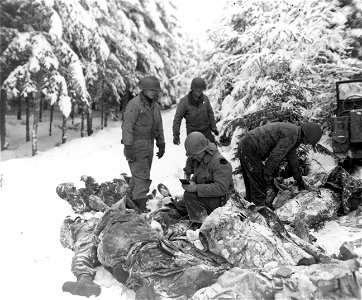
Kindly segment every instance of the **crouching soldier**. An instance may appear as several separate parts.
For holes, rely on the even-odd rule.
[[[300,144],[310,144],[314,147],[322,136],[322,130],[318,124],[313,122],[309,122],[303,123],[300,127],[294,124],[281,122],[275,122],[254,129],[246,133],[239,142],[238,149],[238,157],[239,157],[246,190],[246,200],[253,203],[258,206],[270,205],[275,195],[272,185],[272,175],[279,164],[285,156],[291,169],[294,178],[298,185],[299,189],[307,189],[308,187],[303,180],[296,151]]]
[[[233,189],[232,170],[231,164],[219,153],[215,144],[209,142],[205,136],[199,132],[192,132],[187,137],[185,141],[186,156],[193,158],[193,169],[190,184],[183,184],[182,186],[185,191],[182,199],[175,204],[178,211],[183,215],[188,215],[194,229],[201,226],[201,224],[210,213],[217,208],[223,206],[226,202]]]

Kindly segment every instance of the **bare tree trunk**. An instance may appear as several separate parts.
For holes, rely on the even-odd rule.
[[[7,99],[5,90],[1,90],[0,103],[0,125],[1,139],[0,137],[1,143],[1,151],[5,150],[5,146],[6,140],[5,141],[6,133],[6,99]]]
[[[51,105],[50,108],[50,119],[49,132],[49,136],[53,135],[52,134],[52,127],[53,117],[54,105]]]
[[[108,101],[106,102],[105,103],[105,112],[104,123],[104,127],[107,127],[108,123],[109,109]],[[109,100],[108,98],[107,100]]]
[[[63,116],[62,132],[62,144],[64,144],[66,142],[67,136],[66,137],[67,131],[67,121],[65,116]]]
[[[22,101],[24,98],[24,96],[20,96],[18,97],[17,108],[17,120],[21,120],[22,108]]]
[[[30,140],[30,126],[29,122],[30,118],[30,100],[31,94],[28,94],[26,98],[26,142],[29,142]]]
[[[84,129],[85,125],[84,127],[85,115],[84,106],[84,102],[82,102],[81,107],[81,137],[84,137]]]
[[[75,101],[72,101],[71,107],[71,111],[72,125],[74,124],[75,112]]]
[[[92,110],[90,106],[88,106],[87,109],[87,133],[89,137],[92,133],[93,135],[92,122]]]
[[[40,100],[41,94],[38,90],[35,94],[34,101],[33,123],[32,136],[32,156],[34,156],[37,154],[38,150],[38,140],[37,142],[38,128],[39,119],[40,109]]]
[[[39,103],[39,122],[42,122],[42,117],[43,107],[44,99],[44,95],[41,94],[40,96]]]
[[[103,98],[102,96],[100,100],[100,104],[101,110],[100,108],[101,118],[101,129],[103,129],[103,125],[104,121],[103,117],[104,109],[104,103]]]

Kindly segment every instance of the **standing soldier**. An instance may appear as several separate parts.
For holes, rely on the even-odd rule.
[[[285,156],[300,190],[309,188],[303,180],[297,156],[296,151],[300,144],[310,144],[314,147],[322,136],[322,130],[318,124],[313,122],[307,122],[299,126],[291,123],[275,122],[254,129],[246,133],[239,142],[238,149],[238,154],[245,185],[246,193],[245,197],[247,201],[252,202],[257,206],[270,205],[275,195],[272,185],[272,174]]]
[[[207,96],[202,93],[206,88],[206,82],[200,77],[195,77],[191,83],[190,92],[180,100],[173,121],[173,142],[176,146],[180,144],[180,128],[183,117],[186,121],[186,131],[187,135],[195,131],[200,132],[211,142],[215,144],[215,139],[212,132],[217,136],[219,133],[216,127],[216,121],[215,123],[214,113]],[[191,159],[187,159],[186,166],[184,169],[186,177],[189,177],[191,171],[190,166],[192,163]]]
[[[182,199],[175,204],[177,209],[181,215],[188,215],[194,229],[197,229],[208,215],[215,209],[224,205],[233,190],[232,169],[231,165],[219,152],[215,144],[209,142],[205,136],[199,132],[193,132],[187,136],[185,143],[186,155],[193,158],[193,176],[189,184],[181,185],[185,191]]]
[[[156,140],[156,145],[158,149],[157,155],[159,159],[165,154],[165,144],[161,113],[159,104],[157,102],[158,98],[158,94],[161,90],[159,80],[153,76],[146,76],[141,81],[140,88],[143,91],[128,103],[124,115],[124,119],[122,125],[122,142],[124,145],[124,154],[128,162],[132,176],[129,183],[130,188],[129,195],[141,212],[146,212],[147,195],[151,183],[150,176],[150,172],[153,158],[154,148],[154,140]]]
[[[208,98],[203,92],[206,88],[206,82],[200,77],[196,77],[192,80],[191,85],[190,92],[180,100],[173,121],[173,144],[180,145],[180,128],[183,117],[185,118],[187,135],[195,131],[201,132],[209,141],[215,143],[215,139],[211,132],[218,136],[218,131],[217,129],[213,111]]]

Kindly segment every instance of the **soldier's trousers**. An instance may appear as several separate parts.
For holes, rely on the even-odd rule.
[[[247,201],[252,202],[257,206],[261,206],[265,205],[266,197],[266,183],[264,175],[264,166],[261,158],[258,154],[258,150],[256,149],[255,145],[251,139],[247,135],[241,139],[239,144],[238,151],[238,156],[240,161],[242,173],[244,181],[246,193],[245,197]]]
[[[176,202],[175,206],[179,213],[183,216],[188,215],[191,222],[194,223],[202,223],[209,214],[214,210],[219,207],[224,205],[226,201],[226,197],[198,197],[196,193],[191,193],[185,191],[182,200]]]
[[[150,173],[152,164],[153,156],[149,155],[141,158],[138,158],[134,161],[128,161],[128,162],[132,176],[129,183],[130,193],[133,199],[139,199],[146,198],[149,191],[149,188],[151,184],[152,180],[150,180]]]
[[[82,274],[90,274],[94,279],[95,272],[94,268],[100,264],[97,257],[97,247],[94,242],[94,230],[98,223],[99,219],[94,218],[87,221],[82,220],[78,219],[72,225],[72,231],[74,242],[74,255],[72,261],[72,265],[71,269],[73,274],[77,277]]]

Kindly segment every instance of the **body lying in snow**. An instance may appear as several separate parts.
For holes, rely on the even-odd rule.
[[[322,250],[288,232],[275,214],[268,208],[263,209],[258,213],[248,210],[246,202],[234,195],[225,206],[215,210],[204,220],[199,237],[206,251],[199,251],[182,236],[190,224],[184,221],[175,209],[165,208],[151,214],[152,219],[133,210],[125,209],[124,200],[107,209],[104,214],[92,214],[88,220],[80,217],[75,219],[66,218],[62,228],[62,245],[74,250],[72,270],[78,282],[66,282],[63,287],[65,291],[87,296],[100,294],[100,287],[93,282],[96,267],[100,263],[120,281],[135,290],[137,298],[152,298],[158,296],[184,296],[191,297],[198,289],[213,284],[221,274],[235,266],[244,269],[256,269],[263,270],[272,267],[308,265],[331,260]],[[171,227],[181,229],[169,239],[161,231],[153,229],[151,225],[153,219],[159,221],[165,231]],[[94,208],[104,208],[99,201],[88,201]],[[190,288],[190,279],[193,283],[193,288]]]

